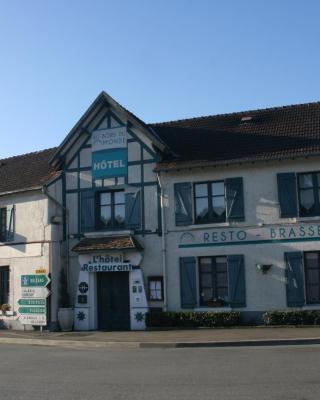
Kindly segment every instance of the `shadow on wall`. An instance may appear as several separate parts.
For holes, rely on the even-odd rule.
[[[14,241],[10,241],[0,245],[0,252],[2,247],[6,248],[10,247],[22,253],[25,253],[26,251],[26,245],[27,239],[25,236],[15,233],[14,236]],[[0,257],[1,259],[1,255]]]

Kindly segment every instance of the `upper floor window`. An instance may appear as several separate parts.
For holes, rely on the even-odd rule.
[[[299,212],[300,216],[311,216],[320,215],[320,172],[313,172],[311,173],[304,173],[298,174],[298,181],[299,203]]]
[[[224,181],[216,181],[214,182],[198,183],[194,185],[195,199],[195,217],[196,223],[221,222],[226,222],[226,212],[225,189],[225,185]]]
[[[101,228],[119,228],[125,226],[125,196],[124,191],[110,191],[106,192],[98,192],[98,202],[97,206],[98,210],[97,214],[98,218],[98,226]]]
[[[5,208],[0,208],[0,240],[1,242],[5,242],[7,238],[6,232],[7,230],[7,209]]]

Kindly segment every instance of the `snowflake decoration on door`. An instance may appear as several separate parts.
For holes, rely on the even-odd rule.
[[[144,319],[144,314],[141,312],[137,312],[134,317],[135,317],[136,321],[138,322],[142,322]]]
[[[79,313],[78,311],[77,318],[79,321],[84,321],[86,318],[86,316],[84,312],[80,311]]]

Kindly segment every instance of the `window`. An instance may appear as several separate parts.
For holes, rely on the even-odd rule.
[[[305,277],[306,299],[306,304],[316,304],[320,303],[320,252],[305,252]]]
[[[224,305],[229,301],[228,294],[228,276],[227,257],[221,256],[216,257],[203,257],[199,258],[199,276],[200,298],[200,306],[213,306]]]
[[[163,301],[163,278],[160,276],[156,277],[148,277],[148,286],[149,300],[154,301]]]
[[[226,213],[225,190],[225,186],[224,181],[213,182],[201,183],[195,184],[195,217],[196,223],[224,222],[226,221]]]
[[[9,267],[7,266],[1,266],[0,269],[0,305],[8,303],[9,291]]]
[[[125,196],[124,191],[111,191],[107,192],[97,192],[98,200],[98,214],[97,212],[98,220],[98,227],[103,228],[119,228],[125,226]]]
[[[320,172],[312,172],[306,173],[298,174],[298,180],[299,202],[299,212],[300,216],[311,216],[320,215]]]
[[[0,240],[1,242],[5,242],[6,241],[6,237],[7,215],[7,209],[5,208],[0,208]]]

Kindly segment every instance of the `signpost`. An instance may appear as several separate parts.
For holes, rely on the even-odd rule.
[[[21,297],[18,301],[19,306],[18,310],[20,322],[25,325],[36,325],[41,327],[47,325],[46,306],[46,298],[50,295],[50,291],[46,287],[51,281],[48,275],[41,273],[39,274],[21,275]]]
[[[21,290],[21,298],[46,298],[50,295],[50,291],[45,287],[22,287]]]

